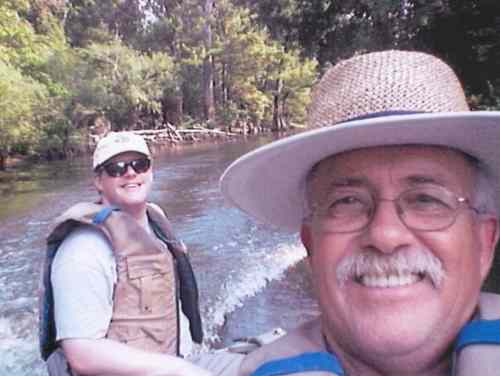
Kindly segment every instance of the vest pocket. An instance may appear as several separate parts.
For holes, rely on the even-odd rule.
[[[130,323],[124,324],[112,322],[107,337],[136,348],[142,349],[147,351],[164,352],[175,354],[176,350],[176,333],[171,333],[165,323],[162,323],[162,327],[155,327],[152,323],[142,326],[131,326]]]
[[[163,274],[168,273],[171,269],[171,264],[170,255],[167,253],[155,253],[157,254],[140,255],[130,256],[126,257],[128,279],[135,279],[150,276],[157,274]]]
[[[131,286],[135,288],[138,293],[137,306],[142,314],[149,314],[156,315],[160,314],[167,309],[166,306],[170,300],[175,301],[173,295],[175,282],[172,271],[170,256],[166,253],[160,253],[159,254],[132,256],[126,257],[128,280]]]

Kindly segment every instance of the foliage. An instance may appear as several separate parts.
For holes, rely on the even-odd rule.
[[[460,76],[470,97],[470,104],[475,108],[498,108],[500,93],[500,72],[496,67],[500,52],[500,3],[492,0],[456,0],[452,1],[432,0],[385,0],[381,1],[355,0],[345,0],[341,2],[326,0],[238,0],[252,7],[258,14],[259,20],[273,30],[273,35],[281,35],[280,39],[285,43],[291,41],[299,43],[302,54],[317,58],[321,67],[359,53],[393,48],[398,49],[415,49],[433,53],[447,60]]]
[[[76,80],[79,84],[74,90],[73,101],[80,103],[83,107],[105,114],[112,122],[116,129],[131,128],[137,123],[138,119],[136,118],[138,111],[146,111],[159,112],[161,108],[161,99],[164,91],[171,89],[174,85],[173,80],[173,64],[170,58],[165,54],[158,52],[148,55],[142,54],[124,45],[118,41],[107,44],[92,44],[88,48],[79,50],[80,61],[77,67]]]
[[[4,154],[10,152],[13,147],[31,143],[36,134],[37,130],[35,123],[37,107],[43,106],[46,96],[45,88],[34,80],[27,77],[23,76],[21,72],[4,62],[0,61],[0,151]]]
[[[144,2],[135,0],[68,0],[67,13],[65,25],[66,34],[71,45],[77,47],[85,47],[93,43],[106,43],[118,38],[129,43],[133,43],[134,39],[143,31],[145,17],[143,3]]]
[[[215,117],[208,126],[281,127],[304,122],[310,88],[320,72],[328,65],[358,53],[389,48],[416,49],[431,52],[449,61],[462,79],[472,108],[481,109],[500,108],[500,71],[496,66],[500,56],[500,3],[490,0],[385,0],[376,2],[365,0],[216,0],[5,0],[0,3],[0,169],[3,157],[13,151],[56,157],[69,155],[84,144],[91,120],[97,116],[110,121],[115,129],[157,126],[169,120],[166,114],[174,108],[183,111],[175,118],[197,123],[207,120],[206,103],[212,103]]]
[[[497,62],[500,57],[500,2],[485,0],[454,0],[456,1],[443,3],[431,16],[427,16],[425,24],[419,29],[417,36],[421,46],[443,57],[451,63],[462,79],[465,87],[471,99],[471,105],[478,108],[500,109],[500,73]]]
[[[280,74],[280,78],[284,81],[285,85],[283,90],[283,94],[287,99],[288,103],[287,108],[287,116],[292,120],[300,124],[305,124],[305,118],[307,106],[309,102],[311,87],[317,76],[317,61],[309,59],[302,59],[299,55],[299,50],[294,50],[289,52],[285,55],[283,64],[286,68]]]
[[[38,34],[27,18],[30,10],[28,1],[11,0],[0,5],[0,132],[0,154],[7,155],[11,150],[29,152],[33,152],[33,147],[37,142],[40,129],[37,119],[38,114],[48,106],[49,87],[50,81],[40,70],[53,49],[60,45],[61,40],[56,28],[48,28],[46,34]]]

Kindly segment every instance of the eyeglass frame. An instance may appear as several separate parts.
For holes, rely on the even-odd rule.
[[[477,214],[485,214],[471,204],[471,199],[463,196],[460,196],[444,187],[438,186],[435,187],[425,187],[430,189],[439,190],[454,198],[457,204],[451,212],[450,222],[447,224],[441,227],[429,229],[423,229],[413,226],[408,225],[404,217],[405,211],[400,203],[401,198],[409,193],[422,189],[422,187],[416,187],[407,189],[401,192],[393,199],[378,197],[371,192],[368,194],[372,204],[369,209],[369,213],[366,217],[366,222],[361,227],[350,230],[339,231],[337,230],[328,230],[329,233],[342,234],[352,233],[361,231],[370,226],[381,201],[389,201],[393,202],[399,219],[405,227],[411,230],[421,232],[427,232],[442,231],[447,229],[455,223],[461,208],[471,210]],[[318,210],[313,207],[306,220],[312,220]],[[327,214],[322,216],[328,218]],[[326,211],[331,207],[329,205]]]

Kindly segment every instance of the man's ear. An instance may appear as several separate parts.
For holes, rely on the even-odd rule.
[[[301,240],[307,252],[308,257],[312,256],[311,255],[312,245],[312,238],[310,226],[307,224],[303,223],[301,226],[300,235]]]
[[[95,174],[93,182],[96,189],[99,193],[99,195],[102,191],[101,175],[99,174]]]
[[[499,227],[499,223],[497,217],[491,217],[482,220],[480,231],[481,251],[480,257],[481,275],[483,281],[487,276],[489,272],[492,265],[495,254],[495,250],[497,246],[499,239],[500,234]]]

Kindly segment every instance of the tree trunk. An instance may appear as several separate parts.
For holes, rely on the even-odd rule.
[[[203,69],[203,78],[204,114],[206,122],[213,122],[215,117],[214,98],[214,87],[213,82],[214,78],[213,69],[213,57],[210,51],[212,47],[212,41],[211,18],[214,5],[214,0],[205,0],[204,13],[205,11],[205,23],[204,27],[205,41],[205,47],[208,55],[204,58]]]
[[[290,127],[290,119],[288,107],[288,94],[284,94],[286,95],[282,95],[281,101],[282,111],[283,115],[284,129],[289,129]]]
[[[283,112],[282,103],[280,99],[283,87],[283,81],[280,79],[276,79],[276,85],[275,92],[273,100],[273,117],[272,130],[277,132],[282,130],[284,126],[283,118]]]
[[[222,79],[221,86],[222,94],[222,98],[221,100],[224,107],[229,103],[229,85],[228,87],[229,79],[229,75],[227,69],[227,64],[223,62],[222,67]]]
[[[6,169],[6,157],[3,152],[4,151],[0,151],[0,171],[5,171]]]
[[[183,116],[183,97],[180,88],[173,94],[168,94],[163,97],[162,102],[162,124],[166,124],[169,123],[178,126],[181,124]]]
[[[139,125],[139,119],[138,112],[137,108],[134,106],[128,110],[127,115],[125,128],[126,130],[130,130],[137,129]]]

